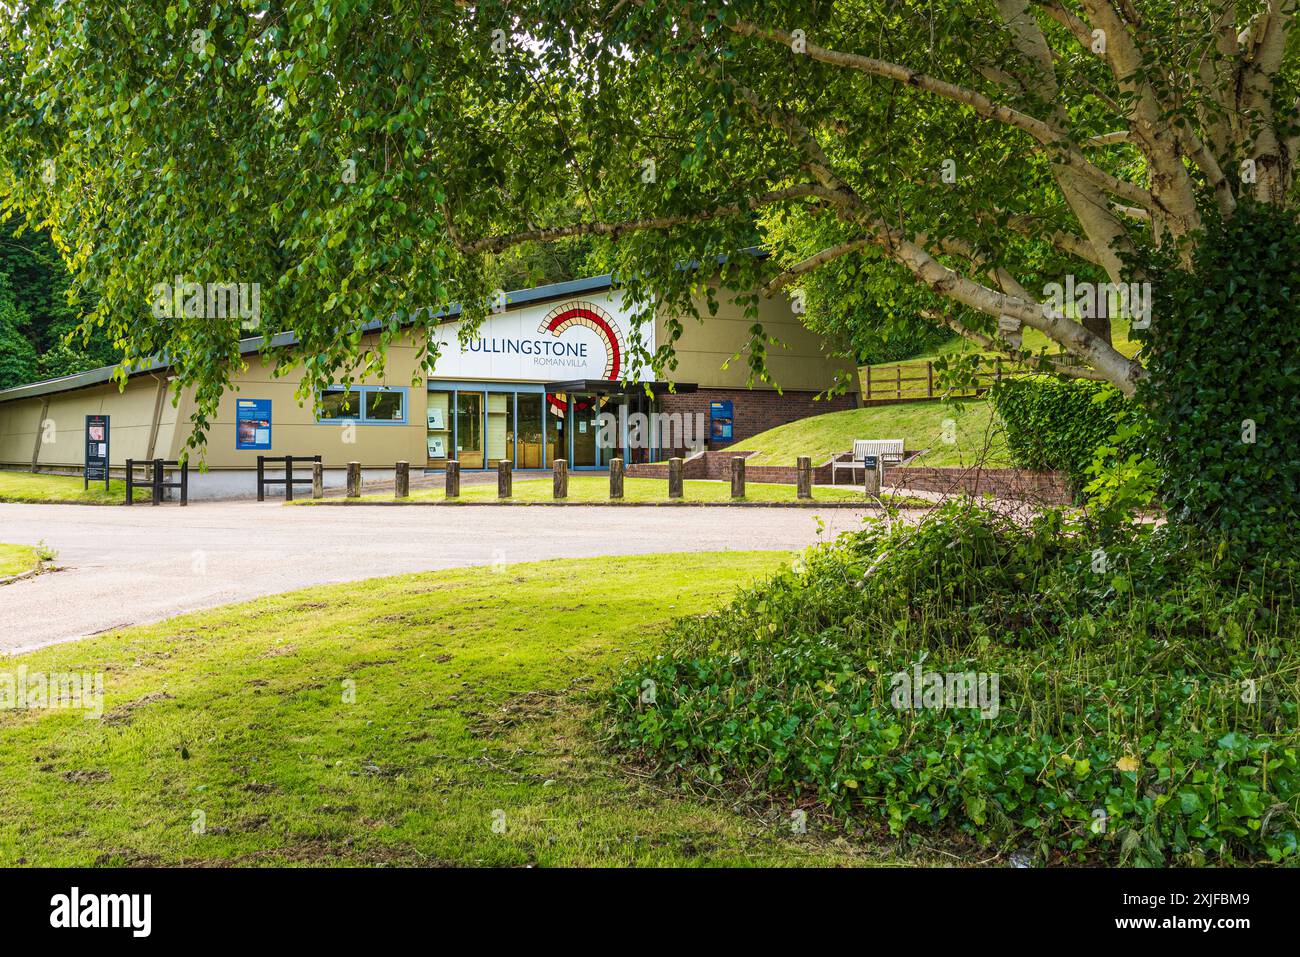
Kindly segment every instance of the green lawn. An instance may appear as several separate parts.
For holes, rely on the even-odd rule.
[[[919,363],[944,356],[966,354],[997,355],[981,348],[969,340],[958,336],[942,343],[931,352],[910,359],[872,364],[871,369],[893,368],[897,364]],[[1131,334],[1130,324],[1127,320],[1112,319],[1112,338],[1114,347],[1129,358],[1135,355],[1141,344],[1138,340],[1130,338]],[[1036,353],[1042,350],[1052,353],[1061,352],[1061,347],[1038,330],[1024,326],[1022,338],[1023,349]]]
[[[112,479],[110,491],[106,492],[102,481],[92,485],[88,490],[83,488],[84,481],[82,477],[11,471],[0,471],[0,502],[104,504],[122,504],[125,499],[125,482]]]
[[[0,579],[16,576],[33,570],[40,564],[42,557],[41,550],[33,546],[8,544],[0,544]]]
[[[788,553],[732,553],[573,560],[420,574],[300,591],[66,644],[7,660],[5,671],[103,672],[106,692],[100,721],[73,711],[0,711],[0,865],[167,865],[213,863],[260,865],[782,865],[899,863],[891,844],[868,846],[822,831],[810,814],[808,834],[792,834],[788,808],[748,809],[688,796],[612,762],[601,750],[591,696],[619,663],[654,646],[656,634],[670,618],[718,608],[737,587],[776,569]]]
[[[926,453],[908,464],[920,466],[959,466],[973,464],[981,460],[987,467],[1005,467],[1010,465],[1004,433],[993,414],[992,404],[986,400],[970,400],[960,403],[946,403],[937,401],[880,406],[824,414],[783,425],[738,443],[738,447],[759,453],[746,461],[755,465],[793,465],[799,455],[809,455],[815,465],[824,462],[836,453],[850,451],[854,439],[880,439],[903,438],[907,450],[928,449]],[[953,425],[948,435],[956,441],[945,443],[944,421],[950,419]]]
[[[569,502],[609,503],[609,478],[605,475],[569,475]],[[682,502],[732,502],[729,481],[686,480]],[[625,478],[624,502],[668,502],[666,479]],[[512,502],[553,502],[553,479],[549,475],[543,478],[525,478],[515,475]],[[796,487],[792,485],[747,482],[745,502],[796,502]],[[813,489],[814,501],[837,502],[860,502],[864,499],[861,489],[819,487]],[[460,499],[466,502],[497,502],[497,485],[493,482],[485,485],[462,485]],[[412,490],[410,499],[414,501],[445,501],[444,488]],[[393,500],[392,492],[362,496],[370,500]]]

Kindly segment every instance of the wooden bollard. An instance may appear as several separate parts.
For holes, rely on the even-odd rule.
[[[736,499],[741,499],[745,497],[745,458],[740,456],[733,456],[731,460],[731,498]]]
[[[409,462],[403,461],[396,462],[395,473],[395,498],[405,498],[409,497],[409,471],[410,467]]]
[[[312,490],[311,494],[313,499],[319,499],[323,498],[324,490],[323,467],[322,463],[318,462],[314,462],[312,466]]]
[[[867,456],[864,462],[864,491],[867,496],[880,496],[882,470],[880,456]]]
[[[553,461],[553,499],[558,500],[568,499],[568,460],[558,459]]]
[[[513,474],[511,462],[506,460],[500,460],[497,467],[498,473],[498,499],[508,499],[512,497],[512,478]]]
[[[361,463],[353,461],[348,463],[347,468],[347,497],[352,498],[359,498],[361,487]]]
[[[668,498],[673,499],[679,499],[683,497],[683,459],[679,457],[669,458],[668,467]]]
[[[610,500],[621,500],[624,496],[624,479],[625,475],[624,462],[623,458],[613,458],[610,463]]]
[[[458,460],[450,460],[446,462],[445,471],[445,477],[446,481],[445,490],[445,497],[449,499],[460,497],[460,465]]]
[[[797,457],[797,499],[812,499],[812,475],[811,458],[807,456]]]

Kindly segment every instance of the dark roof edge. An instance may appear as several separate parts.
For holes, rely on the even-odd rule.
[[[588,293],[606,291],[617,284],[611,273],[599,276],[570,280],[505,293],[507,310],[550,300]],[[98,368],[76,374],[0,390],[0,403],[69,391],[109,382],[119,365]],[[162,371],[171,368],[165,357],[157,357],[127,372],[129,377]],[[240,356],[259,352],[264,346],[264,336],[239,340]],[[270,345],[275,348],[295,345],[298,341],[295,332],[287,331],[272,335]],[[449,322],[461,314],[462,306],[458,303],[437,311],[431,318]],[[362,333],[377,331],[386,323],[373,319],[362,327]],[[769,253],[760,247],[747,247],[740,251],[764,259]],[[698,268],[698,262],[694,260],[682,264],[682,268]],[[729,258],[720,254],[716,260],[720,265]]]

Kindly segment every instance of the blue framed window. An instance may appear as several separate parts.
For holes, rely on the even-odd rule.
[[[351,421],[358,424],[375,425],[406,425],[408,420],[409,398],[407,388],[378,386],[338,386],[324,389],[318,397],[316,407],[317,422],[323,424],[336,424]]]

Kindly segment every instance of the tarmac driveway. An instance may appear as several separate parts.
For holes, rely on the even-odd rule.
[[[43,541],[56,551],[59,571],[0,587],[0,653],[12,653],[200,609],[316,585],[436,569],[542,560],[679,551],[793,549],[819,541],[818,518],[823,522],[822,540],[858,526],[871,510],[798,508],[415,506],[393,507],[290,507],[276,503],[224,502],[136,508],[0,504],[0,542],[34,544]]]

